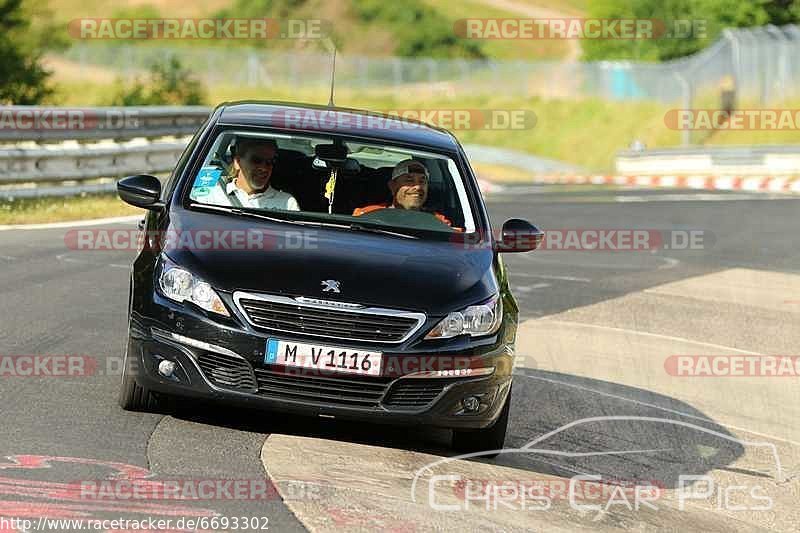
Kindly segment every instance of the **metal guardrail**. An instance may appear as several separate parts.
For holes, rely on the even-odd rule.
[[[180,106],[65,108],[29,106],[2,106],[0,110],[0,143],[7,146],[0,146],[0,197],[13,198],[48,196],[62,196],[111,191],[114,187],[114,181],[98,182],[99,177],[116,179],[143,171],[156,174],[172,171],[192,134],[206,121],[212,109],[204,106]]]
[[[53,107],[25,106],[2,106],[0,110],[0,142],[10,142],[15,143],[27,141],[44,142],[55,142],[67,140],[99,140],[103,139],[126,140],[137,138],[154,138],[166,136],[183,136],[192,134],[203,124],[212,109],[204,106],[178,106],[65,108]]]
[[[66,110],[57,108],[8,106],[0,108],[0,141],[23,143],[34,140],[44,144],[29,148],[21,147],[0,148],[0,197],[26,197],[48,195],[69,195],[112,190],[113,183],[81,183],[100,178],[118,178],[139,172],[164,173],[172,170],[189,140],[184,136],[194,133],[209,115],[210,107],[173,107],[87,108],[80,110],[84,119],[83,127],[73,128],[22,130],[8,128],[3,120],[14,117],[18,120]],[[631,175],[657,174],[754,175],[796,175],[800,173],[800,146],[758,146],[754,147],[701,147],[619,152],[616,159],[617,173]],[[533,173],[552,172],[573,172],[577,169],[559,162],[540,158],[514,151],[474,145],[466,145],[469,156],[473,161],[514,166]],[[115,127],[99,127],[100,123]],[[60,141],[62,145],[47,145]]]
[[[187,143],[183,142],[155,142],[139,146],[85,147],[74,149],[22,149],[0,150],[0,184],[11,184],[37,182],[50,182],[70,180],[84,180],[105,177],[119,177],[144,171],[154,173],[171,171]]]
[[[15,147],[0,149],[0,197],[31,197],[106,192],[114,189],[114,182],[96,183],[80,183],[99,178],[117,178],[140,172],[160,173],[172,171],[188,139],[148,142],[143,139],[192,134],[204,122],[212,109],[205,107],[115,107],[74,109],[25,106],[0,107],[0,142],[23,142],[37,141],[44,144],[30,148]],[[557,172],[576,171],[575,167],[515,151],[477,145],[466,145],[471,160],[493,164],[503,164],[518,167],[530,172]],[[85,144],[71,143],[72,147],[45,144],[65,141],[95,141],[103,139],[115,141]],[[35,126],[38,119],[40,128],[7,128],[6,124]],[[142,139],[125,143],[118,142],[135,138]],[[25,184],[22,188],[6,186]]]

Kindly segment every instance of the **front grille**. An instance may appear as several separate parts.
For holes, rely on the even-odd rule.
[[[202,353],[198,358],[198,363],[201,369],[209,381],[218,386],[228,388],[252,391],[256,388],[256,382],[250,364],[246,361],[238,357],[213,353]]]
[[[394,384],[389,392],[383,402],[384,405],[400,407],[424,407],[428,405],[443,391],[445,386],[452,380],[424,378],[412,378],[401,380]]]
[[[370,312],[355,312],[338,309],[304,305],[287,298],[265,300],[244,298],[238,300],[240,307],[254,326],[276,331],[338,339],[379,342],[401,342],[411,334],[421,323],[422,319],[417,316],[382,314]]]
[[[258,394],[268,396],[275,396],[288,399],[307,400],[323,403],[363,407],[376,407],[388,384],[389,378],[381,378],[302,376],[287,375],[286,373],[257,368],[255,372],[258,383]]]

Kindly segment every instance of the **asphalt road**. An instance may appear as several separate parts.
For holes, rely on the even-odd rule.
[[[636,530],[797,531],[800,458],[798,377],[771,376],[684,378],[669,374],[667,359],[674,355],[800,354],[800,246],[800,199],[762,195],[590,188],[528,187],[498,192],[488,199],[495,226],[510,217],[526,217],[567,244],[593,230],[648,230],[645,250],[575,251],[551,247],[527,255],[509,254],[505,257],[522,315],[516,351],[522,363],[516,378],[508,447],[520,447],[535,440],[535,449],[490,460],[446,462],[443,474],[475,479],[516,480],[553,484],[578,474],[599,475],[660,487],[656,508],[601,504],[601,509],[576,506],[568,497],[555,497],[543,512],[520,509],[518,497],[493,510],[474,504],[467,510],[463,493],[426,482],[416,494],[408,489],[420,467],[448,456],[446,431],[425,433],[184,404],[173,416],[127,413],[117,407],[118,365],[124,341],[130,251],[79,252],[65,246],[66,228],[0,231],[1,355],[81,355],[92,370],[75,377],[0,375],[4,428],[0,438],[0,516],[76,518],[266,517],[272,530],[404,530],[493,528],[507,530]],[[177,480],[274,479],[280,493],[252,501],[222,497],[211,500],[86,500],[95,486],[146,475],[165,483]],[[679,489],[690,474],[713,487],[687,498]],[[456,506],[458,512],[430,510],[430,494]],[[695,249],[680,247],[687,235],[695,235]]]

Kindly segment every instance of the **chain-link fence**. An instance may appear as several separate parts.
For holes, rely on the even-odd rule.
[[[555,98],[581,98],[594,97],[617,101],[652,100],[689,107],[705,95],[717,97],[721,83],[727,78],[736,91],[738,98],[764,106],[782,103],[800,96],[800,27],[792,25],[781,27],[769,26],[752,29],[726,30],[718,41],[705,50],[692,56],[664,63],[645,63],[621,61],[579,62],[544,62],[409,58],[337,57],[336,88],[359,90],[383,89],[401,96],[410,92],[456,96],[466,94],[534,95]],[[329,85],[331,57],[327,54],[281,52],[243,48],[174,46],[170,48],[102,43],[80,43],[66,52],[66,58],[82,70],[100,67],[118,76],[129,77],[140,73],[155,60],[175,55],[206,84],[224,83],[254,87],[299,87],[323,89]]]

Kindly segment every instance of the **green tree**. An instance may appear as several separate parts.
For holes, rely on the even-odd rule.
[[[116,83],[117,87],[111,105],[131,106],[138,105],[200,105],[205,103],[205,90],[201,82],[193,75],[191,71],[183,66],[177,57],[172,57],[152,63],[147,78],[137,78],[130,82],[118,79]]]
[[[32,25],[32,12],[23,4],[23,0],[0,0],[0,103],[5,104],[31,105],[40,104],[53,94],[53,87],[48,83],[51,73],[41,65],[42,54],[49,47],[59,47],[65,45],[63,34],[52,29],[47,23],[44,16],[40,25]]]
[[[394,39],[395,44],[394,54],[410,57],[420,56],[445,58],[450,57],[484,58],[485,54],[479,42],[459,38],[455,35],[452,22],[422,0],[405,0],[398,2],[383,0],[341,0],[339,4],[345,7],[342,17],[344,30],[338,29],[335,20],[329,30],[333,41],[340,49],[347,50],[349,39],[355,39],[359,27],[375,26],[387,30]],[[314,18],[325,0],[236,0],[232,7],[221,11],[216,15],[223,18],[269,17],[281,19],[298,18]],[[275,42],[254,41],[255,46],[277,46]]]
[[[702,49],[718,38],[724,29],[732,27],[751,27],[769,24],[783,25],[800,21],[800,0],[639,0],[632,2],[628,0],[595,0],[590,4],[588,16],[592,18],[609,19],[654,19],[662,22],[666,32],[673,31],[684,21],[689,21],[692,30],[679,36],[666,35],[653,39],[586,39],[582,41],[583,59],[588,60],[623,59],[654,61],[662,61],[690,55]]]

